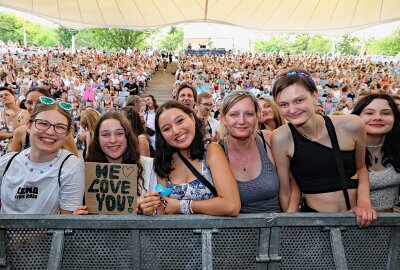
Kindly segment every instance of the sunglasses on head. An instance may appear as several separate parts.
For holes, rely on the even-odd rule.
[[[63,109],[68,111],[73,109],[73,106],[69,103],[61,101],[60,102],[55,100],[52,98],[44,96],[40,96],[42,97],[39,97],[40,102],[46,105],[50,105],[57,104]]]

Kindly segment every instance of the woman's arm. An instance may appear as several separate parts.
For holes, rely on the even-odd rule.
[[[293,209],[289,209],[290,199],[292,195],[292,191],[290,177],[290,159],[287,148],[289,144],[287,135],[288,127],[284,126],[273,131],[271,139],[271,146],[273,155],[275,159],[275,162],[280,185],[279,188],[279,199],[281,208],[283,212],[286,212]]]
[[[22,149],[22,145],[24,140],[26,136],[26,126],[20,126],[14,131],[13,138],[10,142],[7,149],[7,152],[20,152]]]
[[[210,168],[211,173],[213,177],[213,181],[219,197],[212,198],[207,200],[193,200],[191,203],[191,209],[194,214],[202,214],[226,216],[236,216],[239,214],[241,205],[240,200],[239,191],[229,164],[225,155],[220,145],[216,143],[210,143],[207,148],[207,163]],[[176,214],[181,213],[180,206],[183,201],[166,197],[162,197],[167,203],[165,210],[165,214]]]
[[[218,197],[207,200],[197,201],[192,201],[192,207],[193,213],[230,216],[237,216],[240,211],[241,205],[238,187],[225,154],[221,146],[216,143],[210,143],[207,148],[206,159],[212,175],[214,184],[218,194]]]
[[[357,170],[357,175],[359,180],[357,194],[357,205],[350,210],[356,214],[357,222],[361,227],[366,227],[372,224],[377,218],[376,211],[372,208],[370,198],[370,190],[368,172],[365,162],[365,154],[366,150],[365,146],[366,142],[366,134],[365,127],[360,118],[356,116],[351,116],[351,120],[346,123],[347,127],[352,131],[353,135],[353,139],[355,143],[355,155]]]

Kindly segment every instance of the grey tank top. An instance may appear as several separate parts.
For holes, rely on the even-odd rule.
[[[260,154],[262,166],[260,174],[254,179],[246,181],[242,181],[236,180],[240,194],[241,204],[241,213],[268,213],[281,212],[278,195],[279,189],[279,182],[275,166],[274,166],[269,158],[260,136],[257,133],[256,138],[256,144]],[[226,155],[226,145],[224,145]]]

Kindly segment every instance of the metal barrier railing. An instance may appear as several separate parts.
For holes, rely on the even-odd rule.
[[[78,216],[52,215],[0,215],[0,269],[183,269],[347,269],[389,269],[400,269],[400,214],[388,213],[380,214],[377,222],[367,229],[359,228],[355,223],[354,215],[347,213],[337,214],[317,213],[265,214],[244,215],[234,218],[197,215],[189,216],[160,216],[156,217],[134,216],[104,216],[100,215]]]

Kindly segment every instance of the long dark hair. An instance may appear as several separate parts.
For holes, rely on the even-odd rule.
[[[159,122],[159,118],[162,113],[166,110],[170,109],[175,108],[180,110],[189,116],[195,118],[195,136],[189,148],[189,157],[193,160],[197,159],[202,160],[204,153],[203,133],[201,132],[202,128],[202,124],[192,109],[174,100],[165,103],[158,108],[156,114],[155,120],[156,142],[156,150],[154,160],[154,169],[157,174],[162,178],[166,178],[170,174],[173,169],[172,166],[172,155],[179,150],[170,146],[164,138],[161,133]]]
[[[382,163],[386,168],[390,163],[396,171],[396,172],[400,173],[400,140],[399,142],[400,134],[400,115],[393,98],[386,94],[369,94],[358,101],[356,105],[353,110],[352,114],[360,115],[367,105],[368,106],[374,99],[382,99],[387,101],[391,109],[394,116],[394,120],[393,127],[390,132],[386,134],[384,142],[382,148],[383,154]],[[367,148],[365,161],[368,168],[372,165],[370,159],[371,155]]]
[[[93,141],[89,147],[89,151],[87,161],[90,162],[94,162],[109,163],[104,152],[102,150],[100,145],[99,136],[99,132],[101,124],[106,120],[111,119],[118,120],[125,131],[125,136],[127,140],[127,147],[125,153],[123,154],[121,164],[137,164],[138,172],[138,194],[139,192],[140,188],[144,188],[143,167],[140,161],[140,154],[139,149],[138,140],[133,131],[131,127],[127,118],[123,115],[117,112],[107,112],[100,118],[96,126],[94,134]]]
[[[144,134],[147,136],[146,132],[142,123],[141,120],[139,113],[137,112],[133,106],[126,106],[120,109],[122,110],[119,111],[123,112],[126,117],[129,121],[130,124],[136,136],[138,136],[142,134]]]
[[[147,97],[145,98],[150,97],[152,99],[154,110],[157,110],[159,106],[157,103],[157,102],[154,96],[150,94],[145,96]],[[145,111],[146,113],[149,109],[147,105],[146,104]]]

